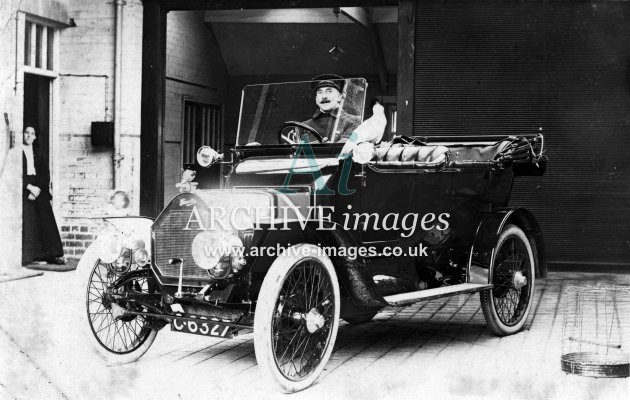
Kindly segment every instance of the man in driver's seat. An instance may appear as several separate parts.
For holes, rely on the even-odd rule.
[[[314,128],[321,134],[324,141],[328,143],[345,142],[356,127],[360,125],[361,121],[359,116],[349,114],[343,110],[344,92],[345,81],[341,76],[330,74],[316,76],[312,81],[312,86],[316,96],[315,100],[318,107],[311,119],[303,122]]]

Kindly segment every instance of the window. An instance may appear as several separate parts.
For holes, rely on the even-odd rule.
[[[27,20],[25,24],[24,53],[24,65],[31,67],[53,71],[53,54],[55,35],[55,28],[33,21]]]
[[[210,146],[221,153],[222,147],[222,127],[221,108],[220,106],[186,100],[184,103],[184,116],[183,163],[194,163],[198,148],[205,145]]]
[[[53,49],[54,37],[54,29],[48,27],[47,32],[47,38],[46,42],[47,46],[47,50],[46,54],[47,54],[46,62],[47,60],[46,69],[50,70],[54,69],[53,65],[54,57],[53,58],[54,53]]]
[[[31,65],[31,50],[32,46],[31,43],[31,39],[32,35],[31,35],[33,23],[29,22],[31,21],[26,21],[25,36],[24,60],[24,65]]]

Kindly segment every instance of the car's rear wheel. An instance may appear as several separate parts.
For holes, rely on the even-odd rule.
[[[85,255],[77,268],[85,295],[83,299],[85,307],[82,313],[81,323],[96,354],[106,363],[110,365],[116,365],[135,361],[149,349],[155,339],[158,331],[151,326],[151,321],[142,316],[121,315],[121,309],[107,293],[107,287],[120,277],[112,269],[110,265],[104,263],[98,258]],[[126,285],[126,290],[144,293],[149,293],[149,278],[137,278]]]
[[[269,376],[286,392],[294,392],[302,390],[310,386],[322,372],[333,350],[339,324],[340,296],[339,286],[334,268],[329,258],[315,254],[318,247],[310,245],[300,245],[292,247],[297,251],[290,255],[282,255],[275,260],[265,277],[258,298],[254,321],[254,337],[256,358],[264,373]]]
[[[525,323],[533,302],[535,278],[535,264],[532,250],[529,242],[523,231],[515,225],[507,225],[500,236],[495,247],[489,273],[489,282],[493,284],[493,289],[480,293],[481,305],[484,316],[488,325],[495,334],[502,336],[515,333],[522,329]]]

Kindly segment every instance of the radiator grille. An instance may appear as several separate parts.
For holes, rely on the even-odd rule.
[[[153,228],[154,238],[155,263],[158,269],[163,276],[177,278],[179,277],[179,265],[169,265],[168,260],[174,257],[178,257],[184,260],[183,276],[186,278],[209,279],[209,275],[205,270],[197,266],[193,259],[191,249],[192,242],[194,238],[199,232],[198,230],[183,230],[189,219],[192,212],[188,209],[181,210],[166,210],[167,215],[159,220]]]

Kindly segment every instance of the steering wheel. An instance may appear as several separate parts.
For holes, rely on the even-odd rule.
[[[291,127],[296,127],[304,130],[312,134],[320,143],[324,143],[325,141],[320,133],[314,128],[304,123],[295,121],[287,121],[280,126],[277,131],[278,139],[278,143],[296,144],[300,139],[296,137],[292,138],[282,133],[286,128]],[[297,138],[299,140],[293,140]]]

